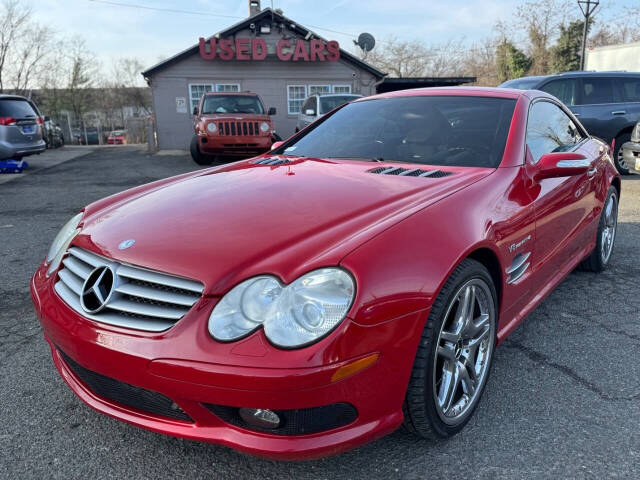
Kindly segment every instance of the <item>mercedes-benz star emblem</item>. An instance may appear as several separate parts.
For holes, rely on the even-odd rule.
[[[124,250],[129,248],[133,246],[135,243],[135,239],[129,239],[122,241],[118,246],[118,247],[120,250]]]
[[[110,297],[114,287],[114,274],[111,268],[107,266],[101,266],[94,269],[87,278],[83,284],[80,302],[83,309],[88,313],[97,313],[103,309]]]

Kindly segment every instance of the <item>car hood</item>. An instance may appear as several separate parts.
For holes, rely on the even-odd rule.
[[[304,272],[323,266],[337,265],[345,255],[364,242],[410,215],[490,174],[494,169],[476,168],[446,168],[450,175],[439,178],[375,174],[371,170],[383,170],[378,164],[359,161],[331,161],[304,158],[278,165],[261,165],[252,160],[189,174],[134,189],[87,207],[81,233],[73,243],[117,260],[203,281],[207,294],[220,294],[242,279],[262,273],[273,273],[288,283]],[[120,250],[117,245],[131,238],[136,242],[131,248]],[[424,171],[438,168],[420,166]],[[417,165],[403,165],[409,170]]]
[[[269,121],[270,117],[265,114],[254,114],[232,113],[221,113],[219,114],[202,114],[201,119],[207,121],[207,120],[226,121]]]

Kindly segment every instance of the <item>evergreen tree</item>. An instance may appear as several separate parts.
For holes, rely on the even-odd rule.
[[[530,58],[526,56],[523,52],[506,39],[503,39],[498,45],[496,51],[496,62],[498,78],[499,82],[503,82],[507,80],[524,76],[531,66],[532,62]]]
[[[555,73],[562,72],[579,70],[580,66],[580,60],[581,46],[584,23],[584,21],[578,20],[569,23],[566,27],[562,25],[559,26],[561,32],[556,45],[551,48],[551,73]],[[590,19],[590,27],[593,21]]]

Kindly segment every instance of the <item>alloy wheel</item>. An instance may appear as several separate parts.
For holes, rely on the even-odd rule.
[[[440,331],[434,357],[433,382],[434,399],[437,412],[443,422],[453,426],[463,421],[481,394],[488,372],[494,345],[496,317],[495,308],[489,287],[483,279],[475,278],[462,285],[447,308],[447,312]]]
[[[611,194],[608,199],[603,212],[604,218],[604,222],[601,237],[601,255],[602,261],[605,265],[609,261],[613,248],[617,226],[617,203],[615,195]]]

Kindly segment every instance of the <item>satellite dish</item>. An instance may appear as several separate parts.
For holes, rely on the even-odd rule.
[[[374,48],[375,44],[375,40],[372,34],[366,33],[361,33],[358,38],[358,40],[353,42],[357,45],[365,52],[369,52]]]

